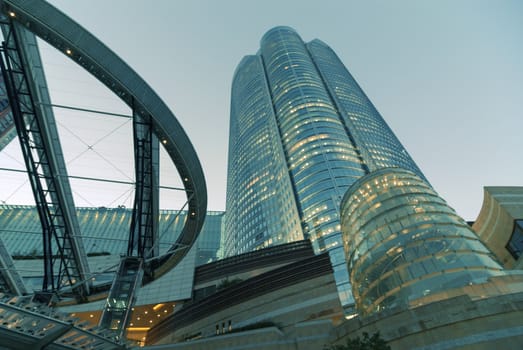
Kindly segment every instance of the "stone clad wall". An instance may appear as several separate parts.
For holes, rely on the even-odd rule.
[[[523,342],[523,292],[508,294],[502,294],[482,299],[473,299],[467,295],[458,296],[403,311],[388,310],[388,312],[365,318],[356,318],[348,321],[337,327],[333,333],[332,339],[337,343],[344,344],[346,338],[351,338],[366,332],[370,334],[380,331],[382,338],[386,340],[393,350],[400,349],[423,350],[437,350],[458,349],[462,350],[521,349]],[[515,285],[521,290],[521,281]]]

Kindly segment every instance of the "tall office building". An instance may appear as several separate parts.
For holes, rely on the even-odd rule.
[[[376,169],[395,166],[407,169],[424,179],[423,175],[384,120],[332,49],[318,39],[305,44],[298,34],[290,27],[275,27],[262,37],[259,53],[243,58],[235,72],[232,88],[226,212],[224,247],[227,256],[309,237],[316,252],[329,251],[342,305],[350,304],[352,299],[340,231],[340,201],[347,190],[356,180]]]

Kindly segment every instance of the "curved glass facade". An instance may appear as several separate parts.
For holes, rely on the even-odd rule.
[[[229,256],[270,245],[294,241],[302,237],[310,239],[316,252],[329,251],[342,305],[353,303],[342,243],[339,211],[341,199],[349,187],[358,179],[374,169],[391,166],[405,167],[424,177],[415,164],[339,59],[329,47],[318,40],[305,44],[297,33],[290,27],[277,27],[270,30],[263,36],[258,55],[244,57],[236,70],[232,88],[225,241],[225,254]]]
[[[279,139],[279,135],[260,56],[247,56],[241,62],[234,77],[232,89],[227,191],[224,244],[225,255],[229,256],[243,253],[277,244],[281,244],[303,239],[298,213],[282,147]]]
[[[400,168],[390,168],[376,171],[360,179],[349,190],[342,201],[342,229],[349,270],[357,309],[361,314],[368,314],[392,307],[403,306],[407,307],[413,300],[437,292],[476,283],[485,282],[488,277],[502,274],[501,266],[492,259],[490,251],[486,248],[466,222],[453,211],[434,191],[427,183],[414,173]]]
[[[331,48],[320,40],[316,39],[307,44],[325,84],[339,112],[341,117],[364,160],[365,164],[371,171],[386,167],[401,167],[412,171],[425,180],[424,176],[395,135],[355,80]]]

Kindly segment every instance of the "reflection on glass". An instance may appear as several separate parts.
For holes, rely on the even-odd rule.
[[[490,253],[463,219],[458,216],[434,191],[427,183],[414,173],[400,168],[389,168],[376,171],[360,179],[347,192],[342,202],[342,231],[356,306],[360,313],[368,314],[396,306],[406,306],[413,300],[437,292],[470,284],[484,282],[488,277],[501,274],[501,267],[491,258]]]

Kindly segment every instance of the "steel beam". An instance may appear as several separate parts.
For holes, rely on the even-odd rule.
[[[66,55],[105,85],[125,102],[134,112],[151,119],[153,131],[175,165],[182,180],[187,195],[189,216],[181,233],[165,258],[159,264],[154,272],[155,278],[168,271],[169,267],[175,266],[187,252],[196,239],[205,219],[207,202],[207,193],[203,171],[193,146],[176,118],[167,106],[139,75],[135,72],[119,57],[90,33],[54,7],[44,1],[36,0],[0,0],[0,11]]]
[[[8,252],[2,240],[0,238],[0,292],[4,293],[8,293],[14,295],[19,295],[19,296],[27,294],[27,290],[23,282],[23,280],[16,270],[11,256]]]
[[[135,171],[136,186],[132,220],[129,235],[127,256],[136,256],[146,259],[155,257],[159,254],[158,245],[159,195],[158,185],[159,183],[159,141],[155,134],[154,135],[150,117],[144,117],[137,113],[133,113],[133,123]]]
[[[81,298],[89,295],[89,270],[80,232],[74,203],[52,109],[48,107],[50,99],[35,36],[19,24],[8,17],[4,17],[0,23],[4,37],[1,66],[17,132],[42,226],[43,236],[44,276],[42,290],[54,292],[64,287],[73,288]]]

